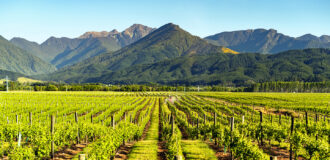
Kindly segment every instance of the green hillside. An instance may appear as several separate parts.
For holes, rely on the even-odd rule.
[[[0,83],[1,85],[6,78],[7,75],[9,80],[14,80],[14,81],[18,79],[20,77],[26,77],[25,75],[18,73],[9,71],[3,70],[0,69]]]
[[[284,52],[274,55],[269,55],[252,53],[240,54],[236,55],[230,54],[195,55],[176,58],[150,64],[136,65],[119,71],[113,72],[109,71],[102,74],[94,74],[91,77],[88,73],[74,76],[69,76],[69,74],[54,74],[58,77],[64,77],[67,82],[91,82],[114,83],[123,83],[127,84],[140,83],[149,83],[151,82],[165,84],[244,84],[256,82],[271,81],[317,81],[330,80],[330,50],[326,49],[307,49],[305,50],[295,50]]]
[[[330,80],[330,50],[324,49],[307,49],[305,50],[294,50],[281,53],[274,55],[267,55],[251,53],[235,55],[222,55],[200,56],[192,56],[175,59],[152,64],[136,66],[120,71],[102,75],[98,78],[90,79],[86,81],[97,81],[105,83],[144,83],[153,82],[165,84],[214,84],[225,83],[244,84],[253,82],[274,81],[293,81],[297,80],[310,81],[319,81]]]
[[[26,51],[17,47],[2,37],[0,35],[0,69],[9,71],[16,72],[28,75],[39,74],[49,73],[55,71],[55,67],[48,63],[35,56],[32,55]]]
[[[61,68],[65,66],[73,64],[98,55],[102,53],[104,53],[117,50],[121,48],[117,43],[115,39],[111,38],[99,37],[101,38],[92,38],[84,39],[78,47],[74,49],[64,51],[64,52],[56,56],[51,62],[53,64],[58,68]]]

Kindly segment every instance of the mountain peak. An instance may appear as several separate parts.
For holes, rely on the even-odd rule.
[[[155,29],[145,26],[141,24],[133,24],[133,25],[126,29],[122,32],[119,32],[115,29],[109,32],[105,31],[98,32],[94,31],[90,31],[85,33],[79,37],[77,38],[82,39],[90,38],[107,37],[113,35],[122,34],[129,35],[127,36],[132,37],[137,34],[140,35],[137,37],[142,37],[146,35]]]
[[[37,42],[29,41],[27,39],[19,37],[13,37],[10,41],[10,42],[15,44],[20,43],[27,43],[35,45],[39,45]],[[22,48],[24,48],[23,46]]]
[[[319,39],[320,38],[316,36],[311,34],[306,34],[297,38],[299,40],[314,40],[318,41]]]
[[[164,25],[160,28],[166,28],[176,30],[183,30],[179,27],[180,26],[172,23],[169,23]]]
[[[131,37],[138,36],[138,37],[142,37],[146,35],[152,31],[153,29],[154,31],[154,29],[147,26],[146,26],[139,24],[133,24],[133,25],[123,31],[122,33]]]
[[[80,36],[79,39],[93,38],[102,37],[107,37],[111,32],[104,31],[98,32],[94,31],[90,31],[88,32],[87,32]]]
[[[322,35],[320,38],[322,41],[323,42],[327,43],[330,42],[330,36],[326,35]]]
[[[121,32],[119,32],[115,29],[113,29],[113,30],[108,33],[111,34],[119,34]]]
[[[148,26],[143,26],[145,25],[135,23],[135,24],[132,25],[128,28],[126,30],[132,29],[136,29],[146,27]]]
[[[250,32],[262,33],[264,32],[268,33],[272,33],[276,34],[277,32],[277,30],[270,28],[272,29],[257,28],[259,29],[250,29],[245,31]],[[244,31],[243,29],[242,31]],[[233,32],[235,32],[234,30]]]

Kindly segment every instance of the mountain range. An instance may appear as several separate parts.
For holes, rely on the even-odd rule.
[[[272,29],[267,30],[263,29],[256,29],[254,30],[246,30],[230,32],[224,32],[217,34],[211,36],[205,37],[206,40],[213,44],[221,46],[225,46],[230,48],[239,52],[267,53],[272,54],[281,52],[289,50],[299,49],[314,48],[330,48],[330,36],[322,35],[324,36],[319,37],[309,34],[304,35],[296,38],[285,35],[277,32],[276,30]]]
[[[103,75],[110,71],[118,71],[134,65],[142,64],[155,63],[161,61],[185,56],[227,53],[237,53],[227,48],[226,48],[213,45],[204,40],[181,29],[179,26],[169,23],[159,28],[136,42],[121,49],[115,52],[111,52],[99,55],[74,65],[64,68],[46,77],[56,80],[59,75],[63,80],[78,79],[81,81],[88,75],[92,77]]]
[[[56,66],[57,68],[61,68],[65,66],[74,64],[82,61],[88,58],[93,57],[102,53],[110,52],[115,51],[136,41],[153,31],[155,29],[139,24],[135,24],[121,32],[114,30],[110,32],[102,31],[104,32],[87,32],[77,38],[72,39],[63,37],[59,38],[51,37],[41,44],[40,45],[34,42],[31,42],[22,38],[14,38],[10,40],[13,44],[39,57],[45,61],[50,63]]]
[[[330,50],[320,48],[330,48],[329,36],[316,37],[310,34],[295,38],[284,35],[272,29],[268,30],[262,29],[229,32],[225,32],[203,38],[192,35],[175,24],[170,23],[156,29],[138,24],[133,25],[122,32],[116,30],[97,32],[87,32],[76,38],[59,38],[51,37],[41,44],[29,41],[22,38],[14,38],[9,42],[2,38],[6,45],[0,44],[0,46],[10,46],[16,50],[10,52],[12,56],[17,56],[17,63],[14,58],[8,66],[14,67],[0,67],[1,73],[9,73],[16,72],[20,74],[31,75],[38,79],[53,81],[64,81],[72,83],[85,82],[118,83],[122,84],[143,83],[182,84],[211,84],[228,83],[241,84],[265,81],[280,80],[288,81],[292,80],[319,81],[330,79],[329,60]],[[34,58],[34,66],[19,66],[27,62],[18,61],[23,54]],[[6,49],[1,49],[0,54],[4,54]],[[5,61],[4,57],[0,62]]]

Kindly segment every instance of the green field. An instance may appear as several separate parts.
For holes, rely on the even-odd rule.
[[[297,159],[329,159],[330,155],[329,147],[330,141],[329,108],[330,94],[308,93],[240,93],[218,92],[8,92],[0,92],[0,158],[7,159],[50,159],[53,154],[55,159],[77,159],[81,153],[89,159],[185,159],[236,159],[269,159],[275,155],[280,159],[287,159],[291,156]],[[52,116],[54,129],[51,133],[52,121]],[[124,158],[117,155],[124,154]],[[52,151],[53,143],[54,154]]]

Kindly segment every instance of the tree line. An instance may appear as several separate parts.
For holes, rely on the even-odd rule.
[[[330,81],[316,82],[299,82],[301,81],[287,82],[280,81],[278,82],[272,82],[256,83],[247,89],[247,91],[256,92],[314,92],[329,93],[330,91]]]
[[[318,82],[299,82],[301,81],[288,82],[282,81],[247,84],[247,86],[228,86],[224,85],[202,86],[189,86],[175,85],[177,86],[154,84],[154,83],[142,85],[137,84],[129,85],[110,85],[99,83],[74,84],[56,83],[39,83],[20,83],[12,80],[9,84],[9,90],[20,91],[124,91],[128,92],[161,91],[178,91],[182,92],[205,91],[235,92],[311,92],[330,93],[330,81]],[[6,83],[0,85],[0,91],[6,91]]]

